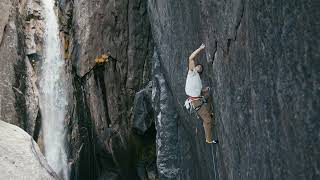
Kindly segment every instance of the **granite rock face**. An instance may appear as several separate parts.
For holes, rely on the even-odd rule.
[[[157,150],[157,166],[159,173],[159,179],[180,179],[180,166],[179,159],[182,157],[179,157],[180,151],[179,147],[178,124],[178,115],[175,108],[173,108],[174,100],[172,93],[168,87],[164,74],[162,73],[162,69],[157,51],[154,51],[153,62],[153,86],[152,99],[154,104],[155,118],[157,134],[156,138]]]
[[[318,130],[320,126],[319,117],[319,85],[320,81],[319,46],[319,34],[316,27],[316,17],[320,17],[315,7],[316,1],[280,1],[268,2],[244,0],[220,1],[216,0],[198,1],[187,0],[183,1],[160,1],[148,0],[149,14],[154,40],[159,56],[166,83],[172,94],[170,107],[179,113],[178,128],[179,136],[178,145],[181,152],[177,151],[178,162],[174,159],[164,165],[169,169],[173,163],[180,168],[180,179],[232,179],[319,179],[319,137]],[[200,57],[199,61],[205,65],[205,73],[202,78],[206,80],[212,91],[215,120],[215,133],[221,143],[215,148],[204,144],[203,131],[199,121],[186,113],[182,106],[185,99],[184,86],[187,70],[187,59],[190,53],[199,46],[203,41],[207,46],[205,56]],[[160,178],[166,174],[160,171]],[[166,154],[171,157],[171,152]]]
[[[19,127],[9,124],[3,121],[0,121],[0,175],[0,179],[10,179],[23,180],[27,179],[44,180],[42,179],[51,180],[58,180],[59,178],[56,174],[50,167],[44,157],[41,153],[39,147],[30,135],[29,135]]]
[[[147,87],[136,93],[133,106],[132,119],[132,128],[136,133],[141,135],[145,134],[148,130],[154,123],[154,110],[152,106],[152,85],[150,82]]]
[[[1,7],[0,32],[1,45],[0,48],[0,70],[1,74],[0,78],[1,82],[0,98],[1,107],[0,111],[1,119],[8,122],[22,126],[23,123],[21,118],[17,117],[20,115],[16,111],[15,105],[16,101],[15,94],[21,92],[13,88],[16,82],[15,69],[15,65],[17,65],[19,61],[23,61],[24,59],[23,54],[22,56],[23,51],[20,44],[18,42],[19,34],[21,37],[21,33],[19,33],[19,27],[17,28],[18,24],[15,20],[15,16],[16,18],[18,13],[15,9],[17,4],[13,1],[8,0],[6,1],[1,1]]]
[[[32,32],[38,32],[30,26],[30,22],[33,16],[31,10],[33,7],[30,0],[26,1],[5,0],[0,2],[1,15],[0,20],[0,74],[1,72],[0,81],[0,119],[7,122],[17,125],[25,130],[36,139],[38,135],[39,124],[37,127],[37,120],[39,107],[38,104],[38,92],[35,84],[36,78],[36,73],[31,64],[30,53],[37,47],[34,47],[36,41],[30,39]],[[34,54],[37,52],[32,52]]]
[[[151,146],[155,144],[155,139],[148,143],[143,134],[137,135],[132,129],[132,110],[135,93],[142,89],[150,80],[152,47],[151,29],[148,18],[146,1],[139,0],[129,1],[125,0],[117,1],[100,1],[60,1],[60,19],[67,19],[70,23],[62,24],[61,28],[66,38],[70,40],[68,51],[71,62],[70,71],[73,75],[73,92],[71,99],[69,131],[70,153],[73,164],[72,179],[125,179],[129,177],[133,179],[140,177],[137,169],[145,169],[148,165],[149,155],[145,163],[141,153],[153,148],[141,148],[145,143]],[[106,55],[110,56],[107,62],[97,65],[95,60]],[[72,11],[65,11],[66,7]]]
[[[97,0],[93,1],[81,0],[60,0],[56,3],[59,16],[60,32],[66,64],[69,103],[66,120],[68,127],[67,139],[71,179],[107,179],[111,180],[128,179],[178,179],[182,180],[205,179],[226,179],[230,180],[255,179],[277,179],[310,180],[319,178],[320,154],[319,145],[320,89],[319,36],[317,22],[319,15],[315,0],[272,1],[268,2],[248,0],[203,0],[199,1],[187,0],[182,1],[172,0],[163,1],[149,0]],[[19,126],[25,130],[41,145],[41,116],[39,112],[37,82],[38,67],[41,62],[43,43],[43,18],[41,12],[41,0],[1,0],[0,8],[0,119]],[[186,97],[184,90],[187,67],[187,58],[203,41],[206,45],[206,52],[198,59],[204,66],[203,83],[212,89],[215,125],[214,135],[221,142],[214,146],[205,144],[202,122],[193,114],[189,114],[183,106]],[[97,64],[96,60],[107,55],[111,57],[106,63]]]

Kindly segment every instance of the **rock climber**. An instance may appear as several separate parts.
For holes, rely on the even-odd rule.
[[[191,110],[195,110],[198,116],[202,119],[204,128],[206,143],[213,144],[211,143],[215,144],[219,142],[218,141],[213,139],[212,134],[213,114],[211,109],[210,102],[208,102],[209,96],[209,87],[203,88],[202,86],[202,82],[200,76],[202,74],[203,70],[203,65],[201,64],[196,64],[195,62],[198,55],[205,49],[205,45],[201,43],[201,46],[192,53],[189,58],[188,71],[186,82],[185,90],[186,94],[188,97],[185,103],[186,108]]]

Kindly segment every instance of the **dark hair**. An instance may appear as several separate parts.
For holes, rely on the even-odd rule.
[[[201,66],[201,72],[198,72],[200,76],[202,74],[204,70],[204,66],[201,64],[196,64],[196,66],[194,67]]]

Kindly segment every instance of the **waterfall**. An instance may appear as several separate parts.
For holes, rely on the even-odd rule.
[[[40,84],[40,104],[42,119],[42,127],[45,156],[48,162],[58,175],[65,180],[69,180],[69,169],[67,160],[66,145],[65,141],[66,135],[65,121],[67,101],[67,97],[65,69],[65,65],[61,50],[61,43],[59,37],[59,28],[57,16],[54,10],[54,6],[55,0],[42,0],[42,4],[44,13],[45,27],[45,39],[44,59],[41,67]]]

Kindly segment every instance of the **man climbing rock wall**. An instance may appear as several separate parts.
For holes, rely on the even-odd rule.
[[[187,73],[186,62],[189,55],[203,40],[207,47],[206,55],[201,62],[211,62],[204,67],[210,72],[204,75],[211,78],[214,102],[216,123],[220,141],[215,154],[220,179],[291,179],[295,180],[319,178],[319,140],[318,131],[320,127],[319,122],[320,97],[319,90],[320,81],[319,46],[319,37],[315,24],[318,20],[319,14],[314,0],[296,1],[274,1],[270,2],[247,0],[220,1],[216,0],[198,1],[189,0],[183,1],[161,1],[149,0],[149,14],[153,32],[153,36],[159,55],[165,80],[173,95],[171,108],[176,108],[179,114],[178,127],[178,150],[176,155],[179,161],[168,162],[168,169],[173,162],[180,170],[176,177],[183,179],[214,179],[214,171],[210,147],[205,146],[203,140],[203,132],[194,131],[197,127],[201,127],[200,122],[188,115],[182,106],[185,99],[184,90],[185,74]],[[167,164],[157,164],[163,167]]]

